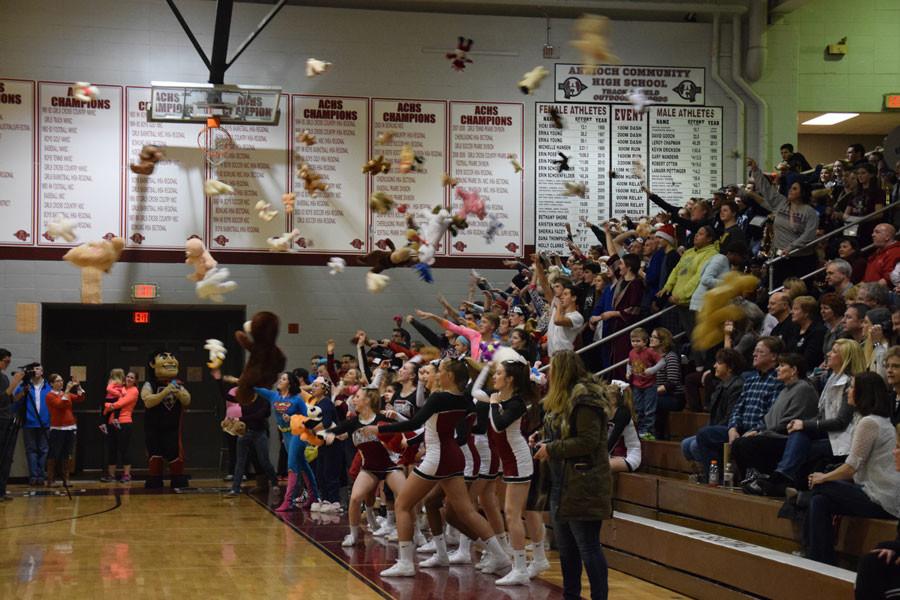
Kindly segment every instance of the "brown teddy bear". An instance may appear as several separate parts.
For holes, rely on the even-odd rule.
[[[125,246],[125,239],[118,237],[109,238],[85,243],[70,249],[62,258],[80,268],[82,281],[81,296],[81,303],[102,304],[102,274],[109,272],[111,268],[118,260]]]
[[[133,163],[129,166],[132,172],[139,175],[149,175],[153,173],[157,162],[164,158],[164,153],[159,147],[152,145],[144,145],[140,153],[138,163]]]
[[[280,373],[284,371],[287,359],[276,343],[279,327],[279,317],[272,312],[262,311],[255,314],[244,326],[244,331],[235,331],[235,337],[239,344],[250,353],[248,360],[238,381],[236,399],[241,405],[252,404],[255,394],[253,387],[271,387],[276,381]]]
[[[375,273],[380,273],[385,270],[397,267],[406,267],[411,266],[416,263],[417,252],[412,246],[406,246],[396,249],[393,243],[389,238],[384,241],[390,250],[374,250],[364,256],[358,258],[357,260],[360,265],[366,265],[371,267],[370,272]]]

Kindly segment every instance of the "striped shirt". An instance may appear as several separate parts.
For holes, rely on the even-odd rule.
[[[681,361],[679,354],[674,351],[669,351],[663,358],[665,362],[663,368],[656,373],[656,384],[665,386],[667,393],[677,396],[683,394],[682,374]]]
[[[744,384],[741,395],[731,414],[728,423],[728,428],[736,428],[742,434],[747,431],[763,427],[765,415],[774,402],[783,387],[783,383],[775,379],[775,368],[765,374],[757,371],[750,371],[743,374]]]

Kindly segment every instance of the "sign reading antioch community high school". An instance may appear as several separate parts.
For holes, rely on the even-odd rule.
[[[560,102],[599,103],[630,103],[629,94],[639,90],[650,104],[689,105],[701,106],[705,104],[705,68],[660,66],[604,65],[589,69],[577,64],[555,64],[555,101]]]

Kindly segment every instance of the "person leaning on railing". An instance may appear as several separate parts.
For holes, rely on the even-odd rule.
[[[795,181],[789,189],[786,196],[782,195],[762,172],[755,160],[751,158],[747,163],[750,170],[750,175],[761,198],[748,194],[743,198],[749,205],[759,205],[775,214],[773,248],[779,256],[794,252],[790,256],[773,263],[772,289],[781,286],[785,278],[791,275],[807,273],[817,268],[818,262],[814,246],[806,246],[815,239],[818,223],[818,214],[810,204],[811,194],[809,185],[801,181]]]

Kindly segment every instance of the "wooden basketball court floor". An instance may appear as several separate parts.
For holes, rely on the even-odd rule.
[[[182,493],[146,491],[137,484],[116,487],[74,481],[71,495],[26,495],[28,487],[10,485],[16,500],[0,503],[0,598],[128,598],[265,598],[319,600],[337,598],[353,600],[386,598],[415,599],[497,598],[547,600],[562,598],[558,558],[550,553],[552,569],[528,586],[495,587],[493,577],[479,574],[472,566],[455,566],[448,569],[420,569],[416,578],[381,580],[377,574],[396,559],[396,544],[388,544],[366,535],[364,545],[345,549],[339,545],[346,532],[346,517],[303,512],[279,514],[268,509],[260,499],[245,494],[236,499],[224,499],[218,480],[195,481],[196,489]],[[647,599],[679,599],[687,597],[612,570],[609,575],[610,598]],[[582,596],[590,598],[586,578]]]

